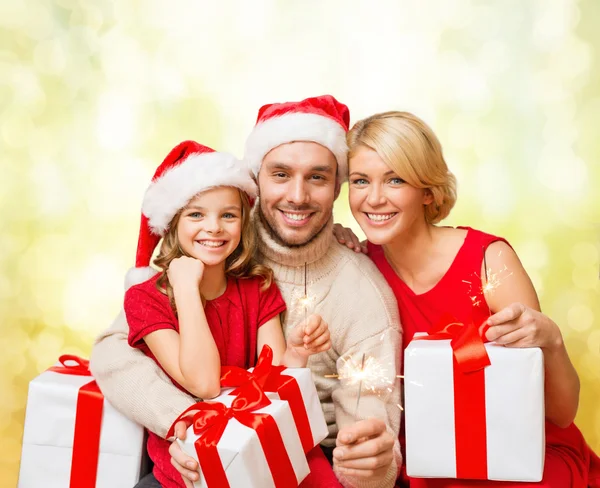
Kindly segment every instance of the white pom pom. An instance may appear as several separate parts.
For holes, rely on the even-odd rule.
[[[147,281],[158,273],[158,271],[151,267],[143,267],[139,268],[130,268],[126,274],[125,281],[125,290],[126,290],[135,285]]]

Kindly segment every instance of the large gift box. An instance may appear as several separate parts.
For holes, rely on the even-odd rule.
[[[477,479],[536,482],[542,480],[545,454],[544,368],[542,351],[538,348],[509,348],[494,344],[485,344],[476,326],[451,323],[445,326],[439,325],[431,335],[417,334],[406,349],[404,358],[406,457],[407,474],[411,477]]]
[[[188,429],[185,441],[178,440],[182,450],[199,462],[200,476],[194,487],[199,488],[291,488],[296,487],[310,473],[307,461],[288,403],[268,398],[254,380],[243,385],[234,396],[227,389],[217,398],[191,406],[176,421],[185,420],[191,425]],[[168,437],[174,434],[172,427]]]
[[[61,363],[44,372],[30,382],[26,412],[18,488],[130,488],[136,484],[142,473],[142,461],[145,450],[144,429],[119,413],[104,399],[90,373],[87,361],[74,356],[60,356]]]
[[[252,380],[256,381],[270,399],[281,400],[288,402],[305,452],[306,454],[328,436],[328,429],[310,369],[306,368],[288,368],[272,365],[273,355],[270,346],[264,346],[257,361],[256,367],[247,371],[237,367],[222,367],[221,387],[238,387]],[[233,390],[231,394],[236,394],[237,390]]]

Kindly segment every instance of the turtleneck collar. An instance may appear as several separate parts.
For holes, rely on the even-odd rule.
[[[282,266],[295,267],[303,266],[305,263],[310,264],[324,257],[330,248],[333,238],[333,216],[328,222],[318,235],[313,238],[310,242],[302,246],[293,247],[285,246],[274,239],[269,229],[265,227],[258,213],[258,210],[254,210],[252,218],[258,234],[258,251],[267,259]]]

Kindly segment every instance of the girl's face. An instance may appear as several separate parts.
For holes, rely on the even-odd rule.
[[[228,187],[217,187],[200,193],[193,198],[183,210],[177,226],[177,236],[181,249],[190,256],[200,260],[207,266],[215,266],[224,263],[227,257],[232,254],[240,243],[242,228],[242,202],[238,188]]]
[[[390,243],[391,241],[408,233],[417,225],[425,224],[424,206],[432,202],[433,197],[430,191],[413,187],[400,178],[379,156],[376,151],[366,147],[360,147],[349,161],[349,203],[353,215],[370,242],[381,245]]]

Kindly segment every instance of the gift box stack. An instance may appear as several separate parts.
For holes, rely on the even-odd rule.
[[[284,488],[297,486],[309,473],[305,454],[320,442],[329,434],[310,370],[297,368],[289,369],[272,366],[272,352],[266,345],[259,357],[256,368],[247,371],[229,366],[222,369],[221,384],[224,388],[220,396],[210,401],[199,403],[191,407],[178,418],[176,422],[183,419],[190,423],[185,441],[178,441],[184,451],[200,463],[200,479],[194,483],[195,488],[215,487]]]
[[[190,422],[186,442],[178,441],[186,452],[199,461],[201,476],[195,487],[221,488],[242,486],[250,488],[287,488],[296,486],[310,473],[305,454],[329,435],[310,369],[286,369],[272,365],[272,350],[265,346],[253,371],[230,367],[223,367],[222,395],[209,402],[198,402],[176,419]],[[25,423],[21,463],[18,488],[132,488],[145,473],[145,452],[144,429],[119,413],[105,400],[90,373],[88,361],[77,357],[64,355],[59,363],[40,375],[30,383]]]
[[[538,348],[509,348],[494,344],[484,344],[485,334],[472,325],[446,320],[435,327],[431,334],[417,334],[405,351],[404,375],[405,392],[406,464],[408,476],[420,478],[453,478],[537,482],[543,477],[545,447],[544,416],[544,368],[542,351]]]

